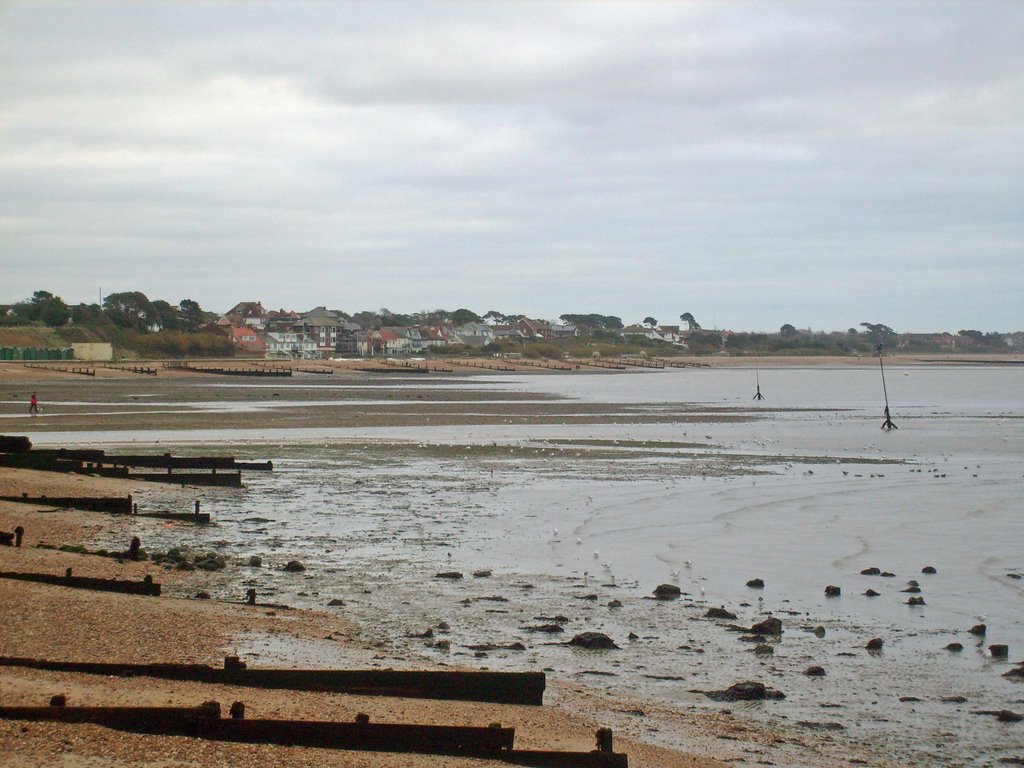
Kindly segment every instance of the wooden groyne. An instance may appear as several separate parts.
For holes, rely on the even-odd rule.
[[[95,377],[95,368],[79,366],[53,365],[45,364],[24,363],[25,368],[62,372]]]
[[[125,372],[129,372],[142,375],[158,376],[158,369],[151,367],[132,365],[124,365],[104,364],[102,368],[110,370],[115,370]]]
[[[139,581],[73,576],[69,567],[64,575],[24,572],[5,571],[0,573],[0,578],[39,583],[75,588],[129,594],[151,596],[159,596],[161,592],[161,585],[153,581],[150,575]]]
[[[440,671],[368,670],[252,669],[234,657],[227,657],[223,668],[194,664],[131,664],[53,661],[16,657],[0,657],[0,666],[18,667],[122,677],[145,676],[164,679],[261,688],[342,693],[357,695],[388,696],[532,705],[542,706],[546,680],[543,672]]]
[[[525,358],[521,359],[509,360],[509,362],[517,366],[522,366],[547,369],[552,370],[573,370],[578,366],[574,363],[571,364],[567,363],[554,361],[546,359],[540,360],[535,360]]]
[[[0,437],[0,466],[5,466],[50,471],[90,474],[102,476],[138,479],[143,481],[221,487],[241,487],[241,470],[272,471],[273,462],[238,462],[232,456],[176,457],[168,453],[152,455],[147,454],[111,455],[100,449],[34,449],[26,438]],[[159,470],[160,472],[129,472],[129,468]]]
[[[123,497],[64,497],[30,496],[25,493],[20,495],[0,496],[0,500],[12,502],[67,509],[71,508],[80,510],[105,512],[115,514],[133,514],[133,503],[131,495]]]
[[[166,735],[197,736],[195,724],[200,718],[220,718],[220,706],[215,701],[198,707],[70,707],[62,704],[63,698],[58,696],[51,700],[51,706],[44,707],[0,706],[1,719],[70,723],[93,724],[113,729],[138,733]]]
[[[665,369],[665,363],[656,359],[632,358],[627,358],[619,357],[608,360],[615,364],[620,364],[629,367],[639,367],[655,369]]]
[[[124,497],[70,497],[32,496],[25,493],[20,495],[0,496],[0,501],[4,501],[64,509],[76,509],[86,511],[94,511],[120,515],[130,515],[148,518],[206,524],[211,523],[210,515],[200,511],[200,503],[197,499],[193,512],[175,512],[167,510],[149,511],[140,511],[138,505],[134,503],[131,494]]]
[[[244,702],[232,703],[229,718],[222,718],[220,703],[213,701],[194,707],[68,707],[64,696],[55,696],[48,707],[0,707],[0,719],[90,724],[128,732],[196,737],[206,740],[352,750],[473,757],[538,768],[629,768],[627,755],[613,752],[611,729],[597,730],[597,750],[590,752],[518,750],[514,747],[515,729],[494,722],[486,727],[395,723],[371,723],[368,714],[356,714],[353,722],[296,720],[246,719]]]
[[[515,368],[508,365],[471,360],[465,360],[447,359],[444,361],[453,366],[473,368],[504,372],[516,372]]]
[[[594,359],[584,359],[575,359],[573,362],[579,365],[614,370],[625,370],[626,366],[620,363],[613,362]]]

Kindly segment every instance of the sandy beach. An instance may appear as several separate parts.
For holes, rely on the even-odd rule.
[[[191,443],[218,434],[208,453],[232,453],[223,441],[234,435],[302,435],[314,429],[373,432],[404,429],[531,428],[644,425],[653,430],[667,429],[681,421],[678,409],[638,408],[625,401],[581,402],[562,395],[556,386],[541,392],[507,390],[472,376],[451,375],[441,384],[339,371],[326,386],[322,377],[252,383],[173,372],[150,378],[98,368],[96,378],[0,365],[0,434],[29,434],[51,447],[80,433],[117,437],[138,452],[162,452],[151,436]],[[129,518],[0,502],[0,530],[26,529],[22,549],[0,548],[0,570],[62,573],[70,566],[76,575],[139,579],[148,574],[166,586],[159,599],[0,580],[0,640],[3,655],[74,661],[166,662],[220,664],[224,656],[240,654],[252,665],[262,664],[258,649],[266,648],[274,666],[311,666],[310,658],[337,668],[439,668],[459,661],[425,659],[374,641],[352,614],[297,608],[285,611],[241,605],[247,571],[234,560],[216,574],[38,548],[36,544],[106,546],[139,535],[148,549],[147,529]],[[45,705],[53,694],[64,693],[72,705],[194,705],[213,699],[226,706],[244,700],[249,717],[350,720],[361,711],[377,722],[515,726],[517,747],[542,749],[591,750],[597,727],[612,727],[617,751],[627,752],[632,766],[710,766],[757,764],[828,767],[855,764],[884,767],[910,764],[871,746],[837,741],[829,731],[751,717],[751,703],[712,710],[608,691],[597,677],[549,681],[544,708],[294,692],[0,668],[0,693],[3,705]],[[181,738],[131,735],[96,727],[2,721],[0,725],[3,765],[229,765],[464,766],[492,764],[479,760],[229,744]],[[199,494],[216,508],[220,492],[18,469],[0,469],[0,495],[137,495],[187,509]],[[752,418],[742,407],[727,403],[687,405],[685,423],[736,429]],[[741,465],[697,468],[703,476],[758,473],[744,457]],[[32,390],[40,391],[43,413],[30,419],[23,406]],[[367,462],[412,449],[381,442]],[[615,458],[613,442],[589,441],[593,456]],[[781,404],[777,413],[816,417],[816,410]],[[442,441],[428,448],[430,461],[452,458]],[[565,451],[577,451],[587,440],[566,439]],[[633,450],[661,450],[654,443],[636,443]],[[259,486],[272,491],[276,479],[269,474]],[[158,538],[186,535],[168,527]],[[211,591],[214,600],[195,599],[200,591]],[[301,401],[304,407],[289,407],[281,401]]]

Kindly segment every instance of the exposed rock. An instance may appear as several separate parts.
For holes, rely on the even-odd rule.
[[[485,569],[483,570],[478,570],[473,572],[472,574],[474,578],[486,578],[492,576],[492,571],[489,569]]]
[[[1024,679],[1024,661],[1012,669],[1003,674],[1004,677],[1015,678],[1020,678]]]
[[[872,567],[861,570],[861,575],[877,576],[881,574],[880,568],[875,567]]]
[[[446,632],[450,630],[450,626],[446,621],[442,621],[437,624],[436,629],[440,631]]]
[[[597,649],[617,649],[619,648],[608,635],[598,632],[584,632],[574,636],[567,644],[592,650]]]
[[[435,578],[438,578],[456,580],[463,579],[463,575],[461,572],[451,571],[449,572],[442,572],[435,574]]]
[[[622,608],[622,603],[618,599],[614,599],[608,602],[607,607],[612,608]]]
[[[916,594],[922,593],[919,586],[910,586],[900,591],[904,592],[902,593]]]
[[[428,628],[421,633],[415,634],[410,634],[409,637],[414,638],[430,639],[434,637],[434,633],[432,628]]]
[[[907,600],[907,605],[912,606],[922,606],[926,605],[924,598],[919,596],[912,596]]]
[[[435,643],[434,647],[442,651],[450,651],[450,640],[446,639],[441,639]]]
[[[541,625],[525,626],[520,628],[524,631],[544,633],[552,634],[565,632],[564,631],[563,627],[558,624],[543,624]]]
[[[534,616],[534,620],[550,623],[563,624],[569,622],[569,617],[562,615],[548,616],[546,615]]]
[[[961,695],[942,697],[942,702],[947,703],[965,703],[967,700],[967,698]]]
[[[774,655],[774,650],[773,646],[765,643],[761,643],[756,646],[753,650],[754,653],[759,656],[770,655]]]
[[[326,604],[330,607],[344,606],[345,604],[344,600],[336,598],[331,600]]]
[[[764,581],[760,578],[755,578],[746,582],[746,586],[750,588],[760,589],[764,588]]]
[[[762,643],[766,642],[768,638],[762,634],[757,634],[755,635],[744,635],[739,638],[740,642],[753,643]]]
[[[775,617],[770,617],[756,624],[754,624],[749,628],[749,632],[753,634],[776,635],[780,635],[783,629],[781,620]]]
[[[797,725],[807,728],[818,730],[844,730],[847,727],[837,722],[825,722],[803,721],[798,721]]]
[[[708,609],[705,615],[706,618],[715,619],[735,620],[737,616],[722,607],[713,607]]]
[[[812,630],[814,635],[819,638],[825,637],[826,631],[824,627],[819,625]]]
[[[878,651],[882,650],[883,646],[883,640],[880,638],[874,638],[869,640],[865,647],[870,651]]]
[[[989,646],[988,650],[993,658],[1008,658],[1008,646],[1004,644],[994,644]]]
[[[932,566],[926,566],[921,570],[922,574],[934,575],[938,571]]]
[[[920,586],[918,581],[912,579],[907,582],[908,587],[918,587]]]
[[[221,570],[226,567],[226,560],[224,556],[213,552],[206,552],[196,557],[194,563],[197,568],[208,571]]]
[[[726,689],[719,691],[708,691],[703,693],[709,698],[716,701],[729,701],[727,702],[754,700],[775,700],[784,699],[785,695],[780,691],[769,688],[760,682],[750,681],[743,681],[735,684]]]
[[[804,670],[803,674],[807,676],[825,676],[826,674],[825,670],[821,666],[813,665]]]
[[[196,599],[207,600],[212,599],[209,593],[205,591],[199,591],[195,596]]]
[[[891,572],[885,571],[883,571],[880,575],[881,577],[886,578],[894,578],[895,574]]]
[[[984,624],[979,624],[974,626],[969,630],[970,634],[977,636],[985,636],[988,627]]]
[[[639,636],[633,632],[630,632],[627,637],[628,640],[633,641],[638,640]]]
[[[1019,722],[1024,720],[1024,715],[1019,714],[1009,710],[999,710],[996,718],[1001,722]]]
[[[657,599],[671,599],[678,598],[681,594],[681,590],[678,586],[670,584],[661,584],[652,592]]]
[[[961,652],[963,649],[963,645],[958,642],[953,642],[944,647],[945,649],[951,652]]]
[[[922,701],[920,698],[912,696],[899,696],[899,701],[903,703],[914,703]]]
[[[464,647],[477,652],[486,652],[498,650],[526,651],[526,646],[520,642],[513,643],[504,645],[487,643],[483,644],[470,645]]]
[[[258,556],[253,555],[249,559],[248,563],[249,567],[253,567],[258,568],[262,566],[262,558]]]
[[[296,560],[287,562],[283,569],[288,572],[301,572],[306,570],[302,563]]]
[[[590,601],[596,601],[598,598],[597,594],[592,593],[583,596],[579,596],[578,599]]]
[[[824,593],[826,597],[839,597],[841,594],[841,587],[830,585],[825,587]]]
[[[869,589],[865,591],[864,595],[868,597],[876,597],[880,595],[881,594],[872,589]]]

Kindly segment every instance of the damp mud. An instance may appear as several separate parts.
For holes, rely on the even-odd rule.
[[[1024,731],[977,710],[1024,710],[1024,682],[1003,675],[1024,658],[1024,529],[1020,491],[1024,470],[1024,370],[996,368],[887,369],[895,431],[883,432],[879,371],[760,368],[760,387],[769,400],[753,402],[753,370],[688,370],[540,377],[472,377],[454,385],[364,386],[341,406],[313,384],[218,388],[223,403],[210,411],[208,384],[191,401],[185,388],[172,398],[137,381],[131,396],[205,413],[205,426],[154,428],[144,419],[94,420],[91,427],[27,432],[37,445],[151,445],[164,452],[232,454],[239,460],[274,460],[274,473],[246,473],[242,490],[195,490],[217,524],[203,528],[156,521],[133,521],[148,551],[177,547],[218,551],[230,566],[208,577],[212,598],[238,601],[253,587],[261,602],[335,612],[354,623],[363,646],[387,658],[504,670],[546,670],[562,697],[579,688],[644,706],[623,708],[613,726],[663,746],[693,748],[692,733],[674,725],[682,714],[733,712],[788,737],[737,759],[787,765],[831,764],[829,754],[855,755],[873,765],[988,765],[1024,756]],[[267,636],[239,638],[239,654],[325,667],[370,653],[339,649],[331,640],[299,646]],[[785,693],[784,700],[721,704],[700,693],[756,680]],[[371,414],[393,411],[384,394],[411,394],[423,413],[376,420]],[[575,633],[605,632],[619,649],[592,652],[566,644]],[[116,412],[127,403],[127,392],[111,391],[81,407]],[[782,634],[759,637],[738,630],[772,616],[782,620]],[[137,498],[147,509],[167,504],[157,487]],[[343,407],[365,409],[365,421],[332,417]],[[676,599],[655,599],[654,589],[666,583],[680,588]],[[249,389],[260,394],[260,407],[242,413]],[[707,619],[711,607],[724,607],[735,620]],[[278,424],[272,415],[299,412],[303,421]],[[992,658],[990,644],[1008,644],[1008,659]],[[707,748],[719,758],[733,748],[721,741]],[[881,651],[866,650],[873,637],[883,640]],[[304,571],[282,570],[297,559]],[[985,623],[985,637],[968,632]]]

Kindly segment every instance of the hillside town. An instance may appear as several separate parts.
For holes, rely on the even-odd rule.
[[[236,304],[209,327],[228,336],[239,355],[300,359],[340,357],[419,356],[459,346],[472,350],[500,353],[532,341],[560,341],[594,338],[638,343],[651,342],[681,351],[708,351],[709,338],[723,350],[742,351],[750,341],[766,334],[747,334],[726,330],[704,330],[688,312],[681,316],[686,325],[661,325],[648,316],[644,322],[623,326],[618,317],[597,315],[582,316],[593,322],[566,322],[576,316],[564,315],[557,321],[488,313],[480,318],[468,310],[459,310],[446,318],[428,316],[423,323],[388,325],[386,314],[365,327],[346,313],[320,306],[303,313],[286,310],[266,310],[260,301],[246,301]],[[895,349],[936,349],[953,352],[992,351],[992,334],[967,331],[959,333],[897,334],[886,326],[864,323],[868,343],[883,343]],[[1006,352],[1024,349],[1024,333],[998,334]],[[778,336],[795,341],[815,334],[786,325],[781,328]],[[459,312],[473,319],[458,323]],[[862,332],[851,328],[846,335],[860,336]]]
[[[962,329],[957,332],[909,333],[897,331],[884,323],[862,322],[845,330],[824,331],[784,324],[774,333],[703,327],[690,311],[678,315],[679,324],[665,324],[650,316],[627,324],[615,315],[566,313],[553,320],[491,310],[481,315],[469,309],[439,309],[403,314],[384,309],[348,312],[319,305],[307,311],[267,309],[261,301],[240,301],[223,313],[206,310],[190,298],[173,303],[135,291],[115,293],[103,297],[102,303],[67,305],[60,297],[41,289],[26,300],[0,307],[0,359],[33,359],[34,349],[66,350],[86,344],[105,344],[110,354],[118,358],[175,359],[194,357],[234,357],[287,360],[485,355],[534,358],[589,357],[597,355],[720,356],[798,355],[862,356],[876,353],[880,348],[891,354],[1017,354],[1024,349],[1024,333]]]

